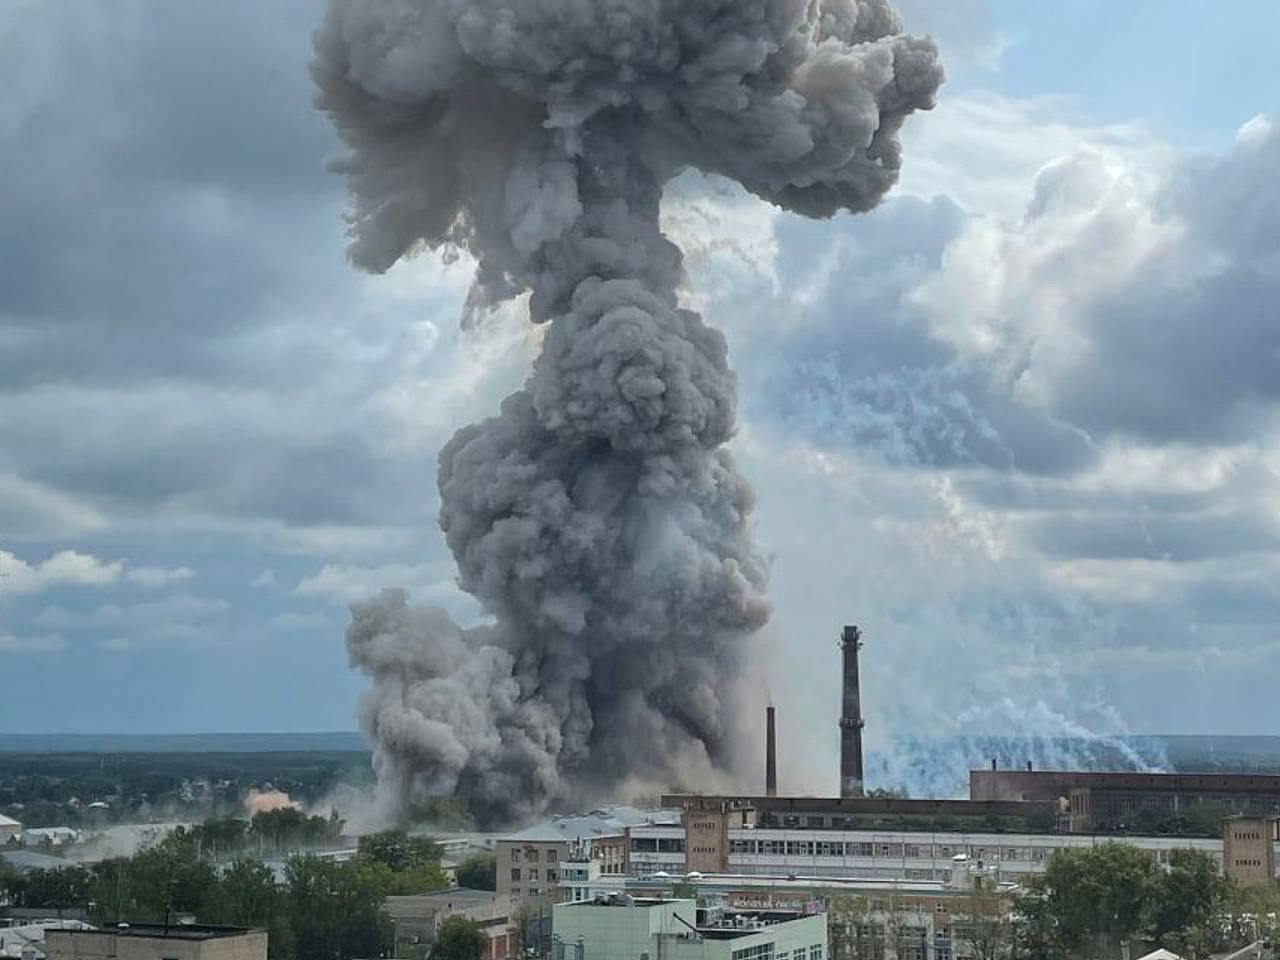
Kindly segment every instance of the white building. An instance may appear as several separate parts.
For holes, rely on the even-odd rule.
[[[1018,882],[1030,874],[1040,873],[1055,850],[1085,848],[1110,842],[1120,842],[1150,851],[1162,865],[1176,848],[1207,851],[1222,863],[1223,843],[1220,839],[1045,834],[918,832],[907,831],[746,828],[728,830],[728,847],[721,872],[748,875],[827,877],[854,877],[870,879],[948,880],[954,856],[961,854],[995,868],[1003,880]],[[634,826],[629,832],[629,872],[635,876],[660,872],[683,875],[687,870],[685,827],[676,825]]]
[[[57,847],[78,842],[81,832],[71,827],[47,827],[45,828],[32,828],[26,829],[23,838],[23,843],[29,847]]]
[[[599,897],[591,901],[557,904],[553,910],[552,960],[827,960],[827,923],[825,914],[808,915],[759,911],[748,913],[719,910],[699,910],[694,899],[642,899],[620,895]]]

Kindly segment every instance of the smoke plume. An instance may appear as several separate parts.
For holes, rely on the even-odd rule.
[[[455,792],[490,824],[532,815],[572,791],[594,792],[623,783],[690,783],[732,768],[735,706],[746,640],[766,622],[765,565],[749,541],[750,492],[725,447],[735,428],[735,385],[724,337],[678,303],[682,254],[659,230],[663,184],[688,167],[731,178],[768,202],[816,218],[873,208],[898,177],[900,126],[912,111],[931,107],[942,76],[932,42],[906,36],[885,0],[333,0],[315,39],[318,98],[350,150],[336,166],[350,186],[350,256],[363,269],[380,272],[421,248],[471,253],[478,265],[467,317],[527,292],[530,317],[549,326],[526,387],[505,400],[497,417],[459,431],[440,455],[441,523],[465,588],[481,601],[496,623],[464,631],[439,610],[412,607],[398,591],[354,608],[348,641],[351,660],[374,680],[361,712],[385,798],[396,807],[423,795]]]

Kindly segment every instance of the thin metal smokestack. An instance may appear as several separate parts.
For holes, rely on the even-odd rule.
[[[839,723],[841,743],[840,797],[860,797],[864,796],[862,741],[863,720],[861,715],[858,652],[862,645],[861,632],[857,626],[845,626],[840,643],[843,662],[843,675],[842,715]]]
[[[775,707],[769,705],[766,712],[766,795],[770,797],[777,797],[777,773]]]

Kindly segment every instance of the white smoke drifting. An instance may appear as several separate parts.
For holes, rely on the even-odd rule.
[[[908,37],[884,0],[333,0],[315,41],[318,99],[351,150],[338,166],[351,188],[351,257],[362,268],[380,272],[421,248],[468,251],[479,264],[468,314],[527,292],[532,319],[551,324],[527,385],[503,403],[499,416],[459,432],[440,455],[441,523],[467,589],[481,601],[497,625],[463,631],[438,610],[414,608],[396,591],[354,609],[348,640],[352,661],[374,678],[362,712],[384,796],[395,807],[427,794],[458,793],[484,822],[499,823],[539,812],[570,790],[592,792],[626,782],[703,782],[733,766],[733,712],[746,640],[766,622],[765,567],[747,535],[751,495],[724,446],[735,430],[735,384],[724,338],[677,302],[682,255],[658,228],[663,184],[690,166],[734,179],[768,202],[814,217],[871,209],[895,181],[901,164],[897,134],[908,113],[931,107],[942,76],[932,42]]]

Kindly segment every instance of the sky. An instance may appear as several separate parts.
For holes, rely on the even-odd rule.
[[[1019,0],[901,2],[908,28],[936,36],[950,74],[937,109],[908,122],[902,184],[873,214],[817,223],[778,213],[729,184],[688,173],[668,187],[663,217],[687,255],[686,299],[726,332],[739,379],[742,424],[732,447],[757,491],[756,536],[772,563],[768,666],[782,734],[807,744],[784,759],[783,778],[818,784],[836,755],[836,638],[846,621],[863,625],[868,745],[888,756],[907,739],[985,734],[1270,733],[1280,675],[1280,118],[1280,6],[1269,0],[1026,3]],[[66,0],[18,0],[0,6],[0,637],[0,730],[16,733],[352,730],[364,679],[348,667],[343,640],[349,602],[395,585],[472,623],[484,614],[454,583],[455,569],[436,525],[435,455],[455,429],[490,412],[526,375],[540,335],[514,307],[467,331],[458,324],[472,265],[425,255],[375,278],[345,262],[343,182],[324,168],[338,144],[312,103],[306,67],[319,0],[180,5],[138,0],[89,7]]]

